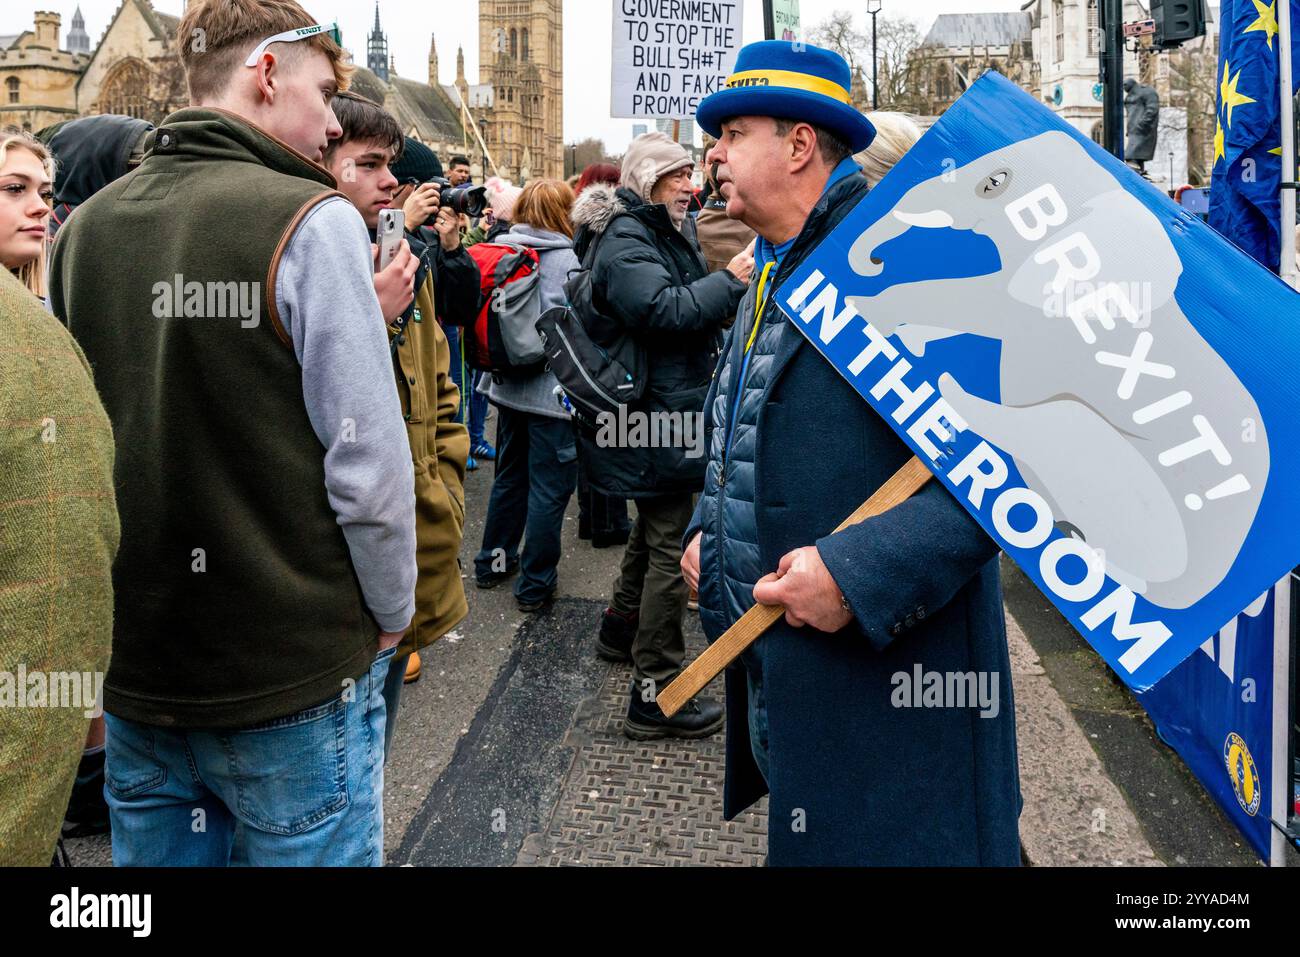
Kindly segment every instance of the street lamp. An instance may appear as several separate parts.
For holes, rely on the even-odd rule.
[[[883,7],[883,0],[868,0],[867,10],[872,20],[872,94],[873,111],[879,109],[877,70],[877,16]]]

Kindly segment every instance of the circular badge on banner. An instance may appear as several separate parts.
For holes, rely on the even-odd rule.
[[[1102,102],[1104,95],[1104,86],[1100,83],[1095,83],[1092,89],[1093,98],[1098,102]]]
[[[1260,806],[1262,792],[1256,767],[1247,745],[1241,737],[1235,733],[1230,733],[1224,744],[1224,756],[1226,768],[1239,804],[1248,815],[1255,816]]]

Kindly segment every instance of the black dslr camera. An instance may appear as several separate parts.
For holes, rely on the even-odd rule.
[[[486,188],[481,186],[469,186],[455,187],[447,178],[434,177],[427,181],[438,185],[440,189],[440,206],[452,209],[457,215],[465,215],[472,219],[482,216],[487,207]]]

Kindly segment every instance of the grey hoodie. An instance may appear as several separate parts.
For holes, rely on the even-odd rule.
[[[579,268],[580,264],[572,249],[572,240],[562,234],[539,229],[518,223],[505,235],[498,237],[499,242],[513,242],[533,248],[539,252],[540,305],[541,313],[564,304],[566,299],[563,287],[571,271]],[[569,418],[555,394],[559,380],[549,370],[524,379],[504,378],[497,382],[492,375],[484,375],[480,380],[479,391],[495,404],[515,410],[561,419]]]

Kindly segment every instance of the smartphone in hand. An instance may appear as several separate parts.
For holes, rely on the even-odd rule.
[[[377,243],[379,247],[378,271],[383,271],[392,263],[400,247],[405,231],[405,213],[399,209],[385,209],[380,212],[377,229]]]

